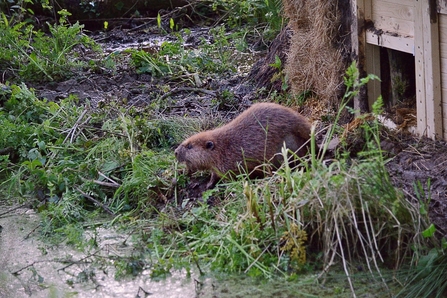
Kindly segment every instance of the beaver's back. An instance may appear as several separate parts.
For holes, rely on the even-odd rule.
[[[233,165],[235,160],[240,161],[245,158],[260,162],[271,159],[276,153],[280,153],[285,141],[286,147],[302,156],[306,154],[307,148],[303,148],[299,150],[310,138],[311,125],[306,118],[295,111],[291,109],[277,104],[269,103],[258,103],[249,108],[232,121],[226,125],[213,131],[213,135],[215,139],[219,139],[222,143],[222,149],[229,148],[222,152]]]

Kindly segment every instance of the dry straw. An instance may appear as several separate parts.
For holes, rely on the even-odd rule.
[[[346,66],[343,60],[342,51],[339,40],[340,16],[337,6],[337,1],[318,0],[314,1],[283,0],[285,16],[289,18],[289,25],[293,31],[293,34],[285,68],[286,73],[288,77],[292,92],[296,95],[306,91],[312,91],[318,99],[332,105],[338,103],[338,99],[343,87],[343,74]]]

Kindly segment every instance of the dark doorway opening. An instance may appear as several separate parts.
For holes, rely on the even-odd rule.
[[[415,59],[413,55],[408,53],[382,47],[380,50],[381,72],[381,92],[386,110],[390,110],[394,107],[404,107],[415,108],[416,102],[416,89],[415,66]]]

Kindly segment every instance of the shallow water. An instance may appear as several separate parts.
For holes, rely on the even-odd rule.
[[[138,277],[121,280],[116,280],[114,276],[115,270],[112,266],[95,268],[91,260],[84,254],[64,245],[48,248],[45,244],[38,240],[39,217],[34,211],[26,208],[19,208],[0,217],[0,225],[2,229],[0,235],[0,297],[173,297],[273,297],[298,297],[299,289],[293,289],[293,285],[299,283],[290,284],[286,290],[283,284],[258,281],[245,276],[215,277],[203,277],[194,271],[189,278],[186,271],[173,271],[169,277],[159,280],[150,279],[150,270],[143,271]],[[131,245],[125,246],[121,243],[128,242],[127,236],[108,229],[99,228],[96,232],[100,253],[95,253],[95,257],[102,253],[103,257],[133,253]],[[0,215],[8,209],[0,207]]]
[[[150,297],[192,297],[196,295],[194,278],[186,278],[186,272],[176,272],[169,278],[159,281],[150,281],[149,272],[145,272],[135,279],[115,280],[114,275],[115,271],[112,265],[105,270],[92,266],[91,259],[84,254],[64,245],[49,249],[37,239],[36,231],[39,226],[39,218],[34,211],[24,208],[20,208],[0,218],[1,233],[0,238],[0,297],[107,297],[145,297],[145,293],[151,293]],[[102,255],[120,255],[132,252],[130,246],[121,247],[127,236],[104,229],[98,229],[97,234]]]
[[[31,209],[21,208],[5,213],[13,208],[0,206],[0,297],[156,297],[180,298],[199,297],[255,297],[259,298],[276,297],[350,297],[351,294],[343,276],[332,286],[317,284],[314,276],[304,276],[297,281],[289,282],[283,279],[267,280],[257,280],[243,275],[221,276],[214,275],[202,276],[194,270],[189,277],[185,270],[172,272],[167,278],[156,280],[150,278],[150,270],[146,270],[134,278],[115,280],[115,267],[111,264],[113,256],[128,256],[132,254],[133,248],[128,235],[119,233],[111,229],[97,228],[94,234],[91,230],[86,232],[86,238],[96,235],[98,247],[88,255],[63,244],[51,247],[39,240],[39,216]],[[364,277],[364,285],[370,289],[360,297],[390,297],[387,293],[370,283],[369,278]],[[98,265],[98,259],[105,260],[104,264]]]

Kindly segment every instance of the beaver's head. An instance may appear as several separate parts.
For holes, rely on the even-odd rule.
[[[211,170],[216,168],[216,155],[218,154],[215,149],[216,143],[209,131],[207,131],[192,136],[184,141],[177,147],[175,151],[175,155],[178,161],[186,164],[187,168],[190,173],[200,170]]]

